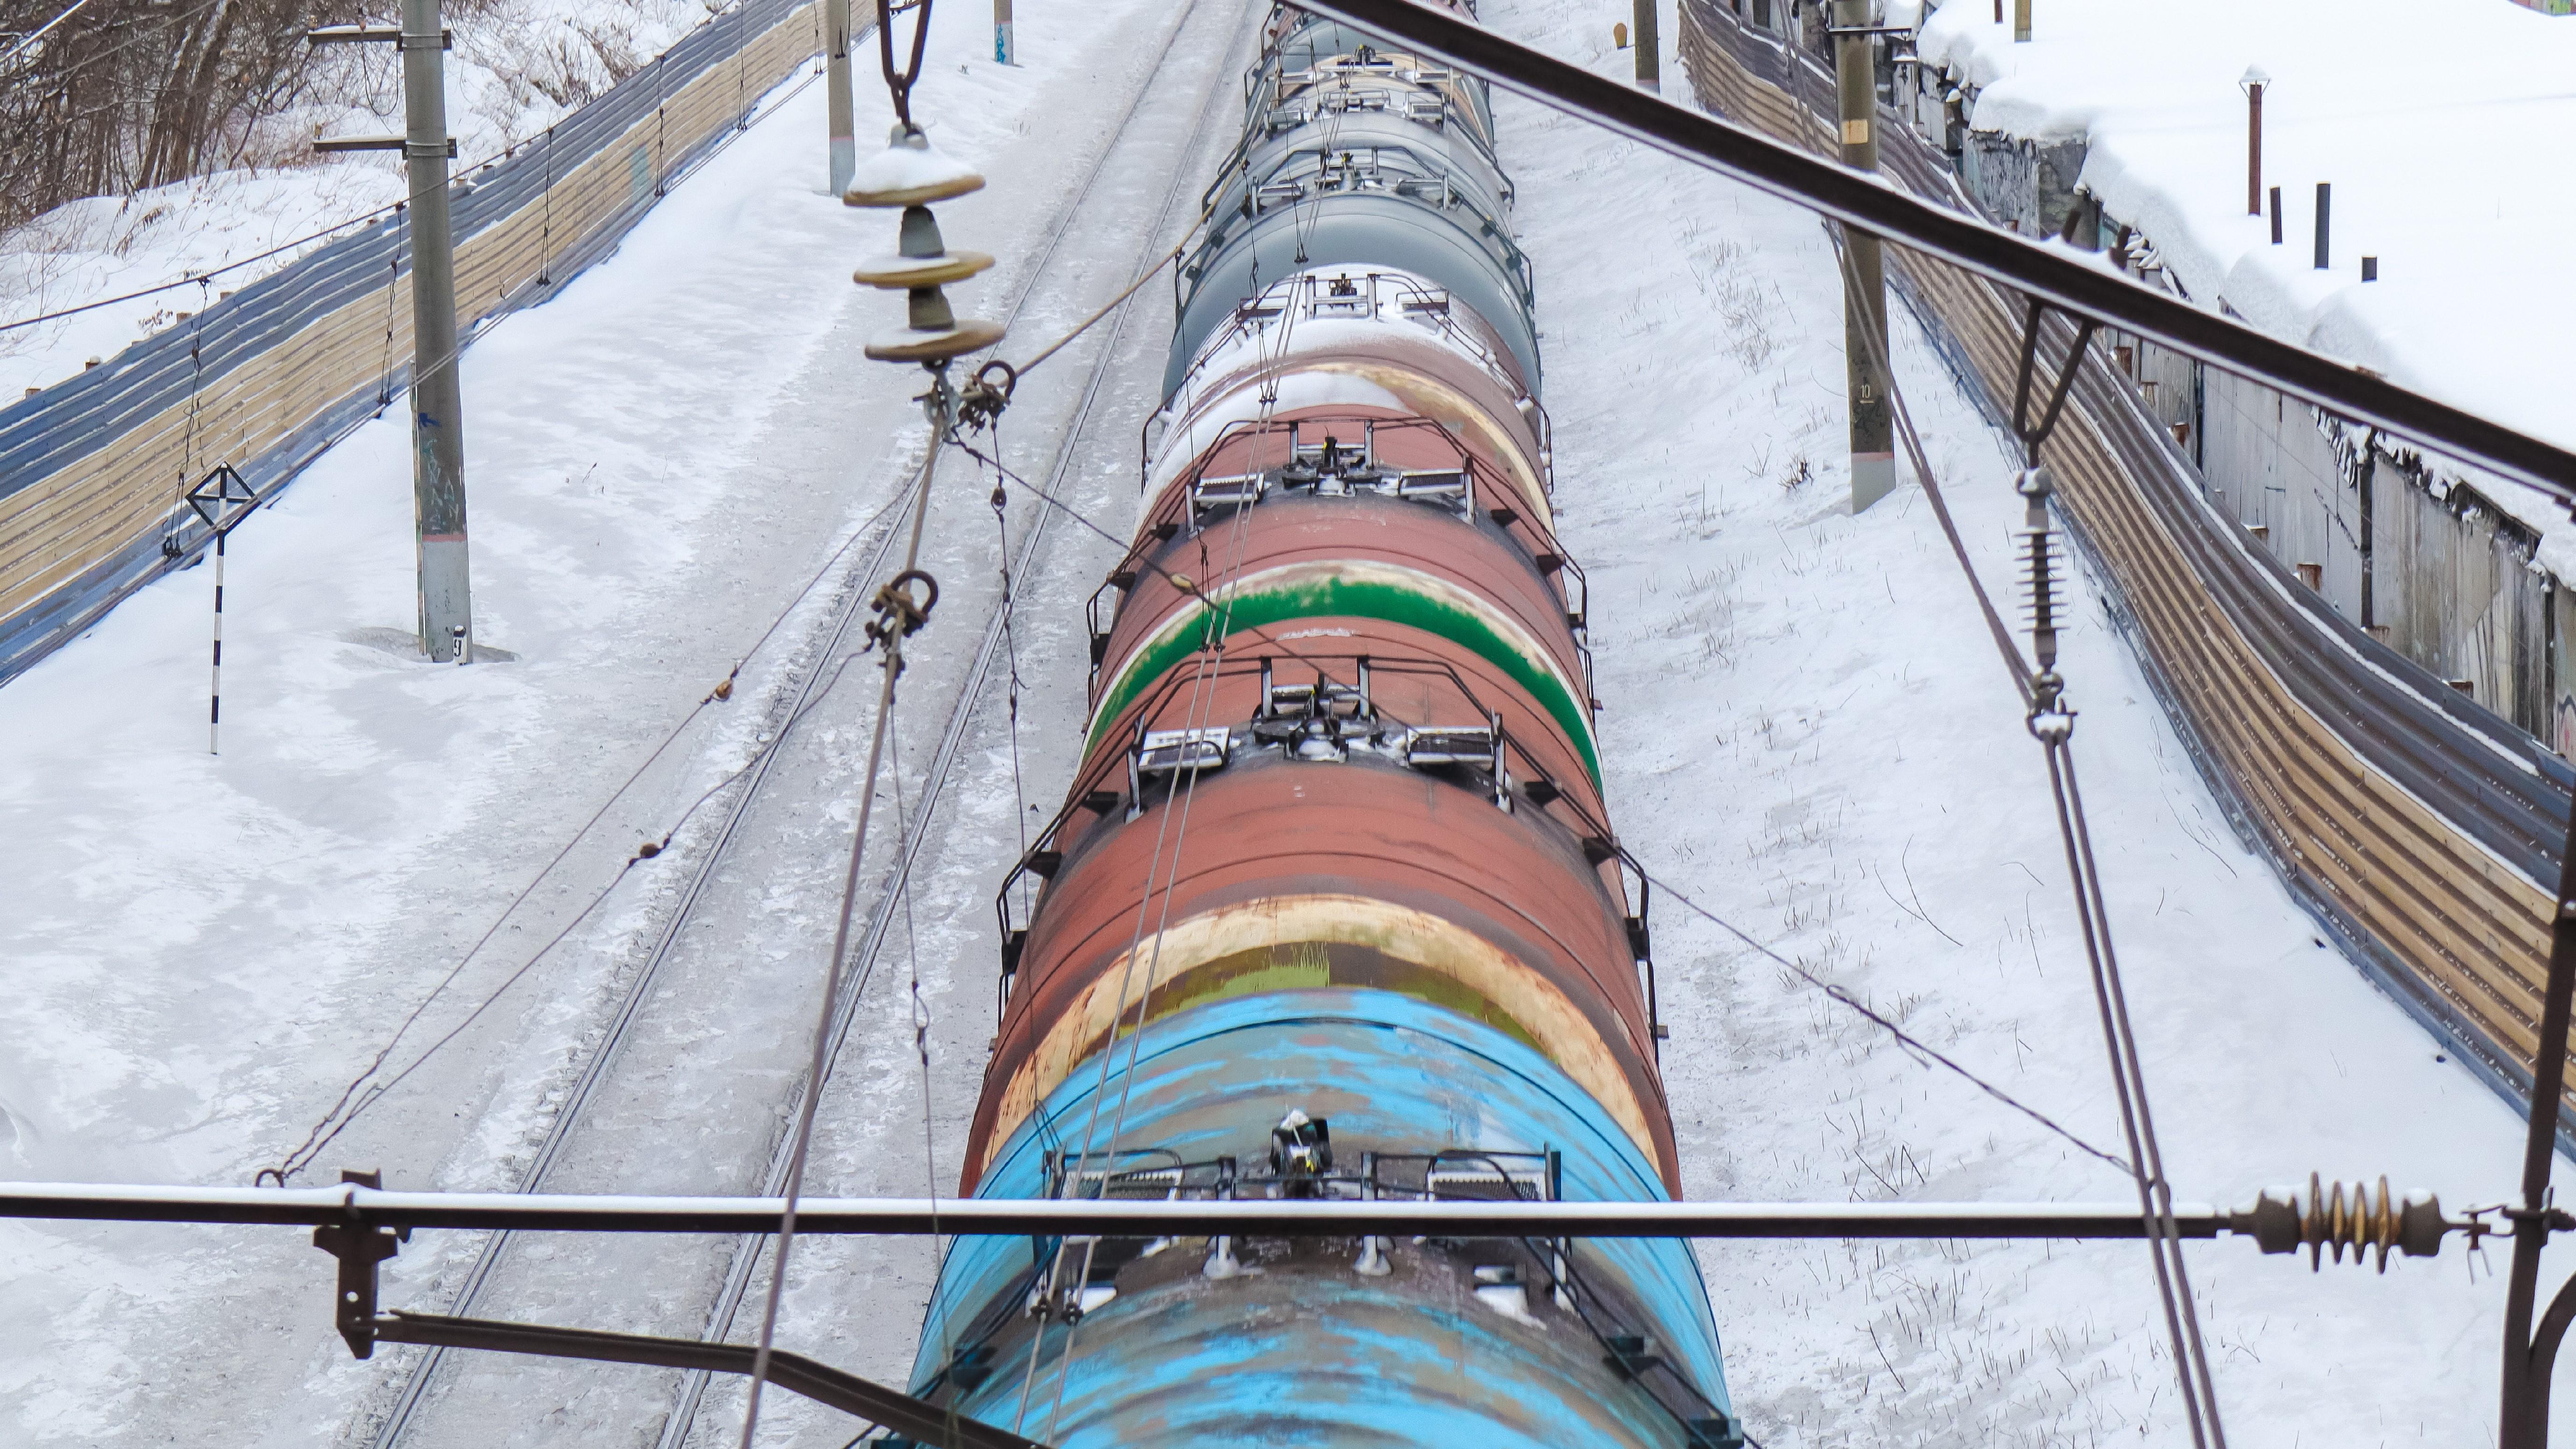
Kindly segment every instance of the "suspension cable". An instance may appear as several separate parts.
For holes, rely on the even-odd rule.
[[[2060,831],[2123,1126],[2187,1422],[2198,1449],[2226,1449],[2214,1388],[2147,1099],[2147,1089],[2117,963],[2110,922],[2076,782],[2070,742],[2077,712],[2065,702],[2063,678],[2056,672],[2059,560],[2052,549],[2051,502],[2055,486],[2039,455],[2061,418],[2097,324],[2081,318],[2035,419],[2032,412],[2047,304],[2035,296],[2028,300],[2010,423],[2026,454],[2019,489],[2027,501],[2024,556],[2036,669],[2030,680],[2027,729],[2044,748]]]

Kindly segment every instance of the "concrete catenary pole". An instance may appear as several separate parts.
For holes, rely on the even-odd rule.
[[[856,163],[854,107],[850,68],[851,18],[850,0],[825,0],[826,73],[830,192],[837,198],[850,186]]]
[[[1013,0],[994,0],[995,40],[995,58],[998,64],[1017,65],[1013,28]]]
[[[1633,11],[1636,82],[1640,88],[1651,93],[1660,93],[1659,64],[1658,0],[1634,0]]]
[[[444,116],[443,31],[438,0],[403,0],[400,45],[403,60],[407,126],[404,149],[409,176],[415,349],[413,385],[415,491],[421,645],[428,658],[438,662],[470,662],[472,635],[454,277],[448,190],[448,135]]]
[[[1882,245],[1879,238],[1849,229],[1846,233],[1852,288],[1846,299],[1846,354],[1850,428],[1852,509],[1859,513],[1895,487],[1893,423],[1886,385],[1872,361],[1873,355],[1887,355]],[[1834,0],[1835,47],[1842,161],[1858,169],[1875,172],[1878,162],[1875,134],[1875,55],[1868,0]]]

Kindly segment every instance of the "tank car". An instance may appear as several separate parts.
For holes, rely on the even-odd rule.
[[[1657,1199],[1676,1191],[1679,1171],[1661,1076],[1642,879],[1632,900],[1602,789],[1581,569],[1555,538],[1531,274],[1508,229],[1513,196],[1482,84],[1286,7],[1266,19],[1241,134],[1180,278],[1179,316],[1130,547],[1092,603],[1090,724],[1063,808],[1002,886],[1002,1020],[973,1123],[961,1191],[987,1197]],[[1711,1309],[1688,1245],[1666,1240],[1111,1239],[961,1238],[942,1263],[911,1386],[917,1395],[1052,1444],[1137,1446],[1202,1442],[1516,1446],[1738,1446]]]

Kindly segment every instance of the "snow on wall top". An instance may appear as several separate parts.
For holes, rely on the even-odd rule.
[[[1986,0],[1949,0],[1923,22],[1917,49],[1924,62],[1977,89],[1970,127],[2043,141],[2087,137],[2081,181],[2114,217],[2143,231],[2197,301],[2226,303],[2256,325],[2553,442],[2576,448],[2576,398],[2568,386],[2564,339],[2576,335],[2576,283],[2564,240],[2576,226],[2576,189],[2568,186],[2568,139],[2576,134],[2576,25],[2495,0],[2035,0],[2033,40],[2017,45]],[[2284,244],[2271,246],[2269,220],[2246,215],[2247,102],[2238,82],[2251,65],[2266,71],[2263,186],[2282,190]],[[2564,516],[2530,491],[2481,479],[2481,486],[2536,526],[2565,525]],[[2329,269],[2312,267],[2317,183],[2332,183]],[[2360,283],[2359,259],[2377,257],[2380,281]]]

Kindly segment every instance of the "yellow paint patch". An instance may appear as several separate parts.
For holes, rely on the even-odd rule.
[[[1261,899],[1181,920],[1108,965],[1056,1019],[1004,1086],[980,1173],[1037,1105],[1109,1040],[1113,1018],[1131,1020],[1135,1002],[1157,995],[1190,996],[1190,975],[1246,952],[1268,950],[1312,957],[1311,949],[1333,944],[1362,947],[1454,982],[1472,996],[1490,1003],[1612,1116],[1650,1159],[1661,1160],[1642,1101],[1589,1018],[1544,974],[1471,932],[1438,916],[1373,898],[1333,894]]]

